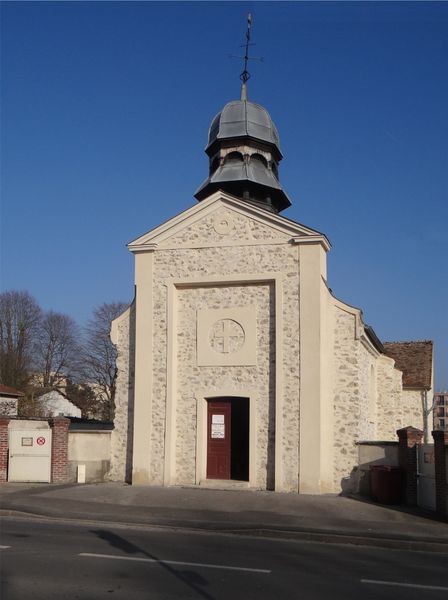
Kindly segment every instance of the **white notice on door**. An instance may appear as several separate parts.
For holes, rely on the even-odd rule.
[[[212,423],[211,432],[211,438],[214,439],[223,439],[225,436],[225,427],[224,423],[220,423],[216,424],[217,423]]]
[[[218,414],[213,414],[212,417],[212,423],[215,424],[224,424],[224,415]]]

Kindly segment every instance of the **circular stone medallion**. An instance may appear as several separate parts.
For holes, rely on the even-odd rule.
[[[244,345],[245,339],[245,333],[243,328],[239,323],[232,319],[221,319],[214,323],[210,330],[209,337],[210,346],[215,352],[228,354],[236,352]]]
[[[213,226],[216,233],[220,235],[226,235],[231,232],[233,228],[233,224],[231,219],[227,216],[218,216],[215,218]]]

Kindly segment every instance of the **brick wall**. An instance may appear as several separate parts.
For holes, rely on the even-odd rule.
[[[448,439],[448,433],[440,430],[432,431],[434,442],[435,477],[436,493],[436,511],[444,515],[448,515],[448,490],[447,461]]]
[[[7,481],[8,459],[8,426],[10,419],[6,417],[0,417],[0,482],[4,482]]]
[[[55,417],[48,420],[49,424],[52,429],[52,445],[51,468],[51,483],[66,483],[68,480],[68,431],[70,423],[70,419],[63,417]]]
[[[405,500],[408,505],[417,505],[417,444],[421,443],[423,438],[423,431],[410,426],[397,430],[397,434],[399,439],[399,448],[398,452],[399,458],[399,464],[405,473]]]

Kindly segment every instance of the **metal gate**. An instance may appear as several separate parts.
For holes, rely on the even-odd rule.
[[[434,444],[421,444],[417,446],[417,462],[418,468],[417,491],[417,502],[420,507],[432,510],[436,509],[435,475],[434,452]]]
[[[15,482],[50,482],[51,478],[51,451],[52,433],[51,429],[11,429],[9,432],[9,458],[8,481]]]

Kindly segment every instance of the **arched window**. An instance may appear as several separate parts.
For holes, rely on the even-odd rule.
[[[264,156],[260,155],[262,154],[254,153],[256,154],[252,154],[250,158],[251,163],[256,165],[257,163],[261,163],[263,166],[267,168],[268,164],[267,161]]]
[[[275,177],[278,179],[278,169],[277,165],[273,160],[271,164],[271,169]]]
[[[245,161],[243,156],[240,152],[234,151],[226,155],[225,159],[225,163],[232,162],[241,162]]]

